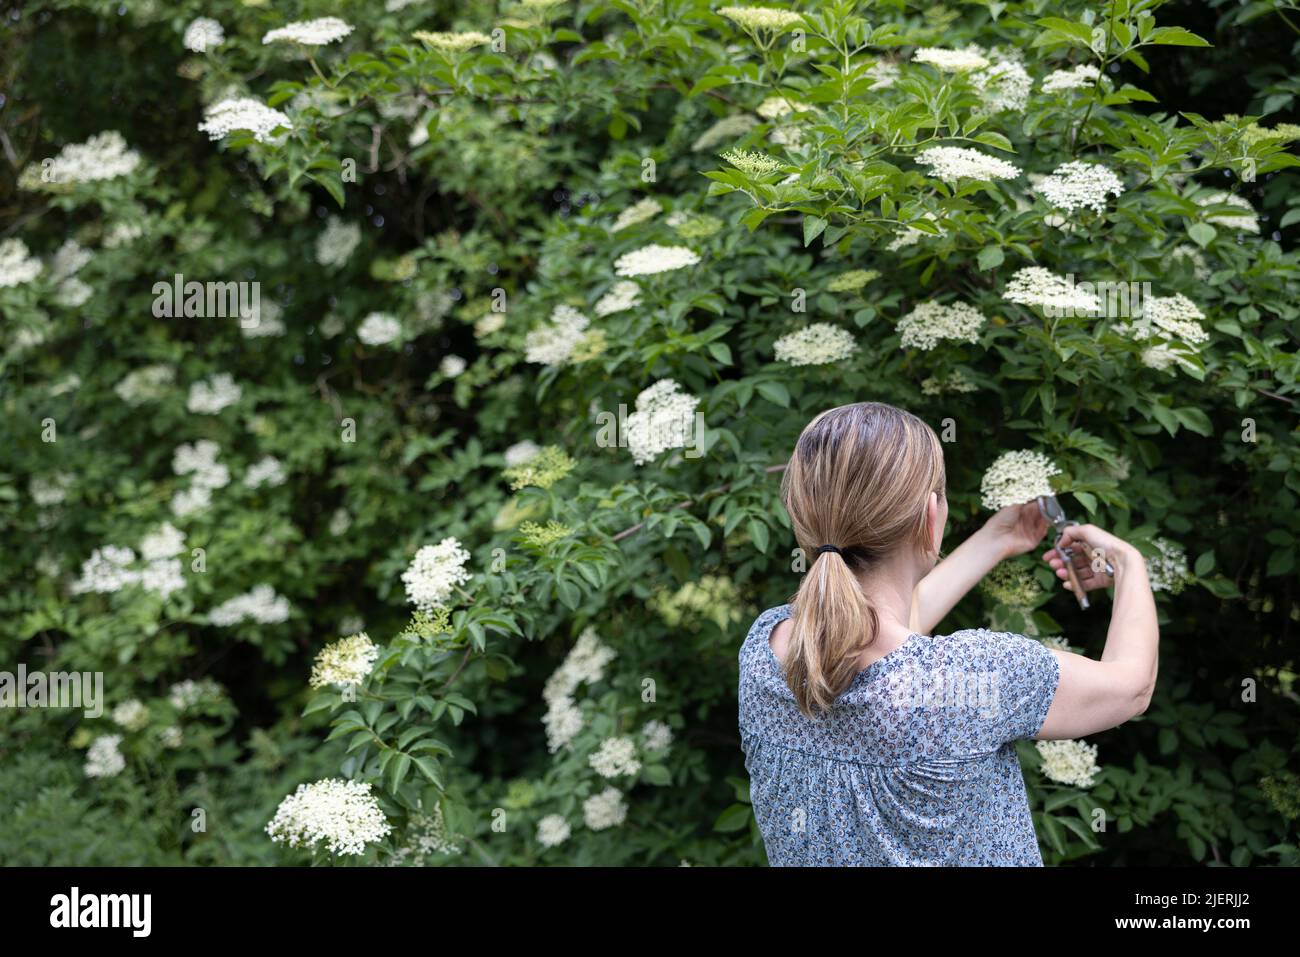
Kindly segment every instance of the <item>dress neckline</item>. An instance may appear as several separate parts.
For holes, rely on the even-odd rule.
[[[761,636],[768,660],[779,674],[784,678],[784,667],[772,648],[770,642],[771,634],[781,622],[789,619],[792,614],[789,604],[779,607],[780,614],[771,624]],[[919,633],[912,632],[896,647],[857,672],[852,680],[851,684],[855,684],[864,677],[869,675],[880,665],[894,658],[902,651],[911,647],[915,639],[922,637]]]

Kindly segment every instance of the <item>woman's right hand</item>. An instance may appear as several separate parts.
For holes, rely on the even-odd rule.
[[[1073,550],[1071,563],[1080,586],[1085,592],[1112,586],[1114,578],[1106,572],[1106,565],[1110,564],[1117,574],[1136,555],[1142,559],[1131,544],[1091,524],[1070,525],[1064,530],[1059,547]],[[1068,590],[1074,590],[1064,563],[1056,548],[1051,548],[1042,556]]]

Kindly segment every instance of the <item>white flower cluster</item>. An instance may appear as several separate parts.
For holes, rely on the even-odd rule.
[[[1051,476],[1060,474],[1060,469],[1046,456],[1039,452],[1023,450],[1002,453],[985,472],[981,482],[982,503],[985,508],[996,511],[1008,506],[1019,505],[1033,500],[1040,496],[1054,494],[1049,480]]]
[[[359,684],[371,671],[381,652],[365,632],[361,632],[327,645],[315,658],[309,681],[310,688],[318,689],[330,686],[346,686]]]
[[[221,700],[223,693],[221,686],[208,677],[200,680],[186,679],[172,685],[169,691],[169,702],[178,712],[186,712],[203,703],[214,703]]]
[[[361,230],[358,224],[333,216],[328,219],[326,227],[318,237],[315,246],[315,255],[318,263],[328,268],[337,268],[346,264],[361,241]]]
[[[67,145],[54,157],[39,165],[33,164],[26,169],[20,183],[38,189],[45,183],[60,185],[101,181],[127,175],[134,171],[141,161],[140,154],[128,148],[125,139],[117,131],[105,131],[89,138],[85,143]]]
[[[1089,64],[1082,64],[1068,70],[1058,70],[1051,73],[1042,81],[1041,88],[1043,92],[1051,93],[1092,87],[1097,81],[1100,75],[1098,68]]]
[[[402,329],[400,321],[391,314],[379,312],[371,312],[365,316],[357,331],[357,335],[361,342],[370,346],[377,346],[392,343],[401,335]]]
[[[140,545],[141,558],[150,561],[178,556],[184,549],[185,543],[185,534],[169,522],[164,522],[161,526],[144,537]]]
[[[610,232],[618,232],[629,227],[652,219],[662,213],[662,208],[658,201],[652,198],[645,198],[623,210],[610,228]]]
[[[1107,195],[1120,196],[1124,190],[1122,182],[1112,171],[1101,165],[1072,161],[1062,165],[1038,183],[1036,189],[1055,207],[1071,212],[1081,208],[1089,208],[1100,214],[1105,211]]]
[[[1152,592],[1165,591],[1174,594],[1180,593],[1191,578],[1184,547],[1166,538],[1156,537],[1151,540],[1160,554],[1146,559],[1145,563]]]
[[[242,395],[242,389],[235,381],[230,373],[217,373],[204,380],[194,383],[189,390],[187,401],[187,409],[193,414],[216,414],[239,401]]]
[[[1206,217],[1207,222],[1258,235],[1260,231],[1258,216],[1250,202],[1243,197],[1225,192],[1215,192],[1197,199],[1198,205],[1203,206],[1225,204],[1244,210],[1244,215],[1217,213]]]
[[[209,612],[209,622],[220,627],[228,627],[248,621],[264,624],[277,624],[287,620],[290,613],[290,606],[287,598],[277,594],[270,584],[259,584],[243,594],[227,600]]]
[[[594,306],[594,311],[599,318],[632,308],[640,304],[640,287],[634,282],[630,280],[621,280],[613,285],[610,289]]]
[[[718,14],[731,20],[747,30],[780,32],[803,21],[802,16],[794,11],[759,6],[743,7],[730,6],[718,9]]]
[[[802,110],[808,108],[803,103],[785,96],[773,96],[765,99],[756,109],[757,114],[767,120],[775,120],[791,114],[797,110]]]
[[[209,440],[201,440],[191,444],[183,444],[176,449],[173,456],[173,471],[178,475],[192,475],[190,486],[175,495],[171,502],[173,513],[179,517],[184,517],[209,506],[213,489],[225,487],[230,481],[229,469],[216,461],[220,449],[216,442]]]
[[[1059,783],[1081,788],[1092,787],[1094,776],[1102,770],[1096,763],[1097,747],[1078,740],[1065,739],[1034,742],[1042,758],[1042,772],[1048,779]]]
[[[925,149],[915,158],[919,165],[930,167],[932,175],[946,183],[953,184],[965,179],[988,181],[999,179],[1012,179],[1020,176],[1020,170],[1012,164],[972,149],[959,147],[939,146]]]
[[[242,131],[251,133],[257,142],[266,143],[272,140],[273,131],[278,128],[293,129],[292,120],[285,114],[249,96],[222,100],[206,108],[204,121],[199,124],[197,130],[208,133],[211,140],[220,139],[233,132]]]
[[[1181,244],[1171,249],[1164,259],[1164,265],[1166,269],[1171,268],[1180,261],[1185,260],[1190,263],[1195,278],[1202,281],[1209,279],[1211,272],[1210,268],[1203,253],[1195,247],[1185,244]]]
[[[81,567],[80,576],[71,586],[72,594],[101,593],[116,593],[127,587],[139,586],[164,598],[183,588],[185,583],[179,559],[161,556],[148,559],[142,567],[137,567],[136,553],[128,547],[108,545],[94,551]]]
[[[15,287],[31,281],[40,275],[44,267],[40,260],[32,256],[27,246],[22,240],[17,237],[0,240],[0,288]]]
[[[796,366],[817,365],[835,362],[847,358],[856,352],[858,347],[852,336],[848,331],[829,323],[812,323],[799,330],[781,337],[774,344],[775,359]]]
[[[924,395],[936,396],[950,393],[963,394],[978,391],[978,386],[967,378],[961,370],[953,369],[946,378],[928,377],[921,381],[921,390]]]
[[[326,17],[305,21],[292,22],[283,27],[269,31],[263,38],[263,44],[278,42],[290,42],[310,46],[325,45],[345,38],[353,31],[353,27],[337,17]]]
[[[969,50],[956,50],[945,48],[918,48],[912,56],[913,62],[928,64],[944,72],[961,72],[984,69],[990,65],[987,58],[976,52]]]
[[[630,737],[620,736],[605,739],[596,751],[589,755],[588,763],[601,777],[612,778],[622,776],[633,776],[641,770],[641,762],[637,759],[635,743]]]
[[[446,606],[455,589],[471,579],[471,574],[465,567],[472,556],[455,537],[446,537],[437,545],[427,545],[420,548],[401,577],[406,589],[407,601],[415,605],[419,611],[429,613]]]
[[[583,728],[583,719],[574,697],[579,685],[596,683],[602,679],[607,666],[616,656],[616,652],[604,645],[592,627],[584,630],[564,661],[548,679],[543,690],[543,699],[549,707],[543,720],[546,731],[549,752],[553,753],[568,744]]]
[[[973,85],[981,92],[983,101],[981,113],[997,113],[1006,111],[1023,112],[1028,102],[1033,80],[1020,63],[1010,60],[999,60],[986,69],[972,74],[971,79]]]
[[[140,700],[132,699],[118,705],[111,711],[111,717],[114,722],[128,731],[140,731],[149,724],[149,713],[147,708]]]
[[[283,464],[273,456],[265,456],[249,468],[245,475],[244,482],[245,486],[255,489],[265,486],[272,487],[283,485],[288,480]]]
[[[686,247],[652,244],[624,255],[615,262],[615,271],[618,276],[627,277],[656,274],[695,265],[700,262],[700,256]]]
[[[467,366],[467,362],[463,357],[453,354],[449,354],[442,359],[439,365],[440,374],[448,378],[456,378],[464,372]]]
[[[1201,344],[1210,338],[1209,334],[1200,324],[1205,318],[1204,313],[1190,300],[1179,292],[1169,297],[1147,297],[1143,303],[1143,319],[1174,339],[1193,345]]]
[[[879,60],[866,71],[865,76],[873,80],[870,89],[875,90],[890,88],[896,83],[901,73],[900,67],[896,63],[885,60]]]
[[[555,847],[565,842],[571,836],[571,827],[562,815],[552,814],[544,817],[538,822],[537,835],[537,841],[544,847]]]
[[[555,307],[547,321],[529,332],[525,339],[525,358],[527,362],[548,365],[559,365],[569,361],[578,345],[584,338],[590,321],[586,315],[566,303]]]
[[[285,843],[293,848],[325,846],[331,854],[359,855],[364,852],[366,844],[382,840],[392,830],[368,784],[351,780],[327,779],[310,784],[301,784],[295,792],[282,801],[266,830],[272,841]]]
[[[1045,268],[1036,266],[1022,268],[1015,273],[1004,289],[1003,298],[1009,302],[1038,307],[1044,310],[1071,315],[1090,315],[1100,310],[1100,302],[1097,296]]]
[[[134,369],[120,380],[114,388],[114,392],[125,402],[132,405],[158,399],[165,395],[175,379],[175,370],[172,366],[164,364],[155,364]]]
[[[120,750],[122,735],[102,735],[97,737],[88,749],[84,770],[85,776],[89,778],[103,778],[115,776],[125,769],[125,760]]]
[[[523,440],[508,447],[503,454],[504,460],[507,467],[513,467],[525,464],[539,454],[542,449],[536,443],[529,440]]]
[[[687,447],[692,439],[699,440],[695,427],[695,413],[700,400],[696,397],[680,391],[680,386],[673,379],[663,379],[644,390],[637,397],[634,412],[627,416],[625,438],[636,465],[644,465],[666,450]]]
[[[462,847],[448,832],[442,807],[435,803],[428,813],[417,813],[410,816],[401,845],[395,849],[392,855],[385,863],[389,866],[425,866],[425,858],[433,855],[454,856],[462,854]]]
[[[68,488],[72,485],[73,477],[66,473],[59,473],[48,479],[41,476],[34,476],[29,483],[29,494],[36,505],[43,508],[59,505],[65,501]]]
[[[1144,348],[1140,354],[1140,360],[1144,366],[1160,371],[1165,371],[1176,365],[1185,369],[1196,368],[1190,359],[1190,353],[1170,343],[1161,343]]]
[[[207,17],[199,17],[192,21],[185,30],[183,36],[183,44],[186,49],[196,53],[202,53],[221,45],[226,39],[223,27],[218,21]]]
[[[673,739],[673,732],[667,724],[657,720],[652,720],[645,723],[641,730],[645,751],[650,752],[658,752],[665,751],[671,746]]]
[[[626,819],[628,809],[621,792],[616,787],[607,787],[604,791],[585,800],[583,804],[584,821],[587,827],[594,831],[602,830],[622,825]]]
[[[158,733],[161,744],[166,748],[173,749],[181,747],[183,740],[183,734],[182,729],[178,726],[173,725],[161,728]]]
[[[918,305],[898,322],[902,348],[916,348],[926,351],[933,349],[940,341],[945,340],[974,343],[978,341],[979,333],[986,321],[984,315],[972,305],[962,302],[947,304],[930,301]]]

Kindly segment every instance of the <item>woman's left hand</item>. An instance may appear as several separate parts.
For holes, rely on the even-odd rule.
[[[994,514],[983,527],[1000,543],[1005,558],[1023,554],[1035,548],[1048,530],[1049,524],[1040,511],[1036,502],[1032,501],[1021,505],[1005,507]]]

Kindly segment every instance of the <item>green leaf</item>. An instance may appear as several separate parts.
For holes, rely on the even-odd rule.
[[[803,221],[803,241],[805,248],[828,227],[828,221],[812,215],[805,215]]]
[[[752,809],[749,805],[741,804],[734,804],[724,810],[713,825],[713,831],[727,833],[739,831],[747,827],[752,817]]]
[[[1152,32],[1146,42],[1147,44],[1199,47],[1209,47],[1213,45],[1198,35],[1181,27],[1159,27]]]
[[[1207,223],[1195,223],[1187,228],[1188,235],[1202,248],[1206,248],[1215,238],[1217,233],[1214,227]]]
[[[979,252],[977,256],[977,262],[981,271],[987,271],[994,269],[1003,264],[1005,257],[1001,248],[996,246],[985,246]]]

